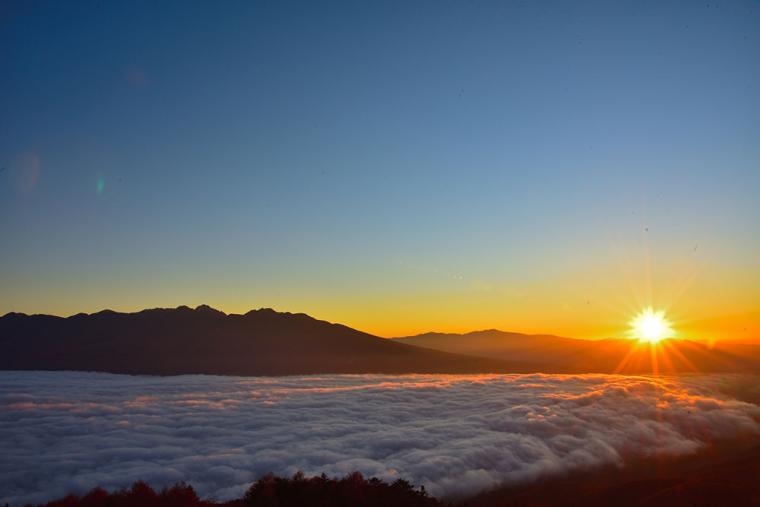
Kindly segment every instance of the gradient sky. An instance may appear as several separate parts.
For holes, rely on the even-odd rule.
[[[760,336],[760,2],[607,2],[18,2],[0,4],[0,168],[0,310],[58,314],[206,303],[231,313],[261,307],[304,312],[385,336],[492,328],[593,338],[619,334],[639,307],[667,308],[681,337],[747,339]]]

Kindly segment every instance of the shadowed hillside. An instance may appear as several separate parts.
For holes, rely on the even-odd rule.
[[[587,372],[610,373],[645,373],[755,371],[760,370],[760,346],[733,344],[718,344],[714,347],[687,340],[666,340],[653,347],[648,344],[626,339],[609,339],[594,341],[574,339],[549,335],[530,335],[492,330],[485,330],[462,334],[430,333],[394,339],[396,342],[450,352],[539,365],[540,371],[558,373],[583,373]]]
[[[469,507],[546,507],[550,506],[589,507],[617,506],[622,507],[709,507],[721,506],[744,507],[760,505],[760,446],[756,437],[703,449],[695,455],[649,458],[621,467],[612,466],[555,477],[549,477],[530,483],[500,488],[470,498],[461,505]]]
[[[154,309],[131,313],[119,313],[107,310],[92,314],[79,314],[66,318],[44,315],[7,314],[0,319],[0,369],[76,370],[120,373],[165,375],[198,373],[234,375],[273,375],[319,373],[455,373],[535,371],[536,367],[493,359],[476,358],[420,348],[380,338],[340,325],[317,320],[304,314],[280,313],[270,309],[253,310],[243,315],[228,315],[204,305],[194,309],[183,306],[175,309]]]

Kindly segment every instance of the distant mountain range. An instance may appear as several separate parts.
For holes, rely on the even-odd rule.
[[[151,309],[133,313],[119,313],[107,310],[92,314],[78,314],[67,318],[45,315],[8,314],[0,318],[0,369],[80,370],[119,373],[168,375],[197,373],[235,375],[274,375],[324,373],[471,373],[491,371],[535,371],[536,365],[525,365],[494,359],[472,357],[427,349],[390,341],[340,325],[318,320],[304,314],[281,313],[270,309],[254,310],[242,315],[234,314],[227,315],[203,304],[195,309],[183,306],[173,309]]]
[[[664,340],[654,347],[628,339],[581,340],[550,335],[532,335],[492,330],[483,330],[464,334],[430,333],[392,339],[396,342],[448,352],[506,360],[538,365],[539,371],[558,373],[583,373],[588,372],[611,373],[663,373],[749,371],[760,371],[760,346],[743,344],[718,343],[711,347],[705,344],[688,340]]]
[[[66,317],[10,313],[0,318],[0,370],[77,370],[119,373],[167,375],[199,373],[233,375],[275,375],[325,373],[520,373],[526,372],[567,373],[593,372],[652,373],[653,357],[650,348],[628,340],[587,341],[548,335],[525,335],[492,330],[459,335],[433,333],[394,339],[381,338],[340,325],[318,320],[304,314],[281,313],[270,309],[253,310],[245,314],[226,314],[205,305],[193,309],[185,306],[172,309],[151,309],[133,313],[120,313],[108,310]],[[662,372],[709,371],[760,371],[760,346],[723,345],[713,348],[693,342],[672,340],[658,346],[657,370]]]

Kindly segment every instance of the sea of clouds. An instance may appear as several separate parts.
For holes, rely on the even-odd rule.
[[[185,479],[203,496],[222,500],[242,495],[250,483],[267,472],[288,476],[301,469],[308,475],[324,473],[341,476],[354,470],[388,480],[405,478],[438,496],[468,495],[502,484],[529,480],[542,475],[589,468],[657,454],[688,454],[718,439],[760,433],[760,406],[731,397],[733,385],[758,386],[758,378],[724,375],[663,378],[602,375],[346,375],[242,378],[210,376],[151,377],[71,372],[0,372],[0,503],[42,502],[71,492],[82,493],[98,485],[112,490],[142,479],[158,488]]]

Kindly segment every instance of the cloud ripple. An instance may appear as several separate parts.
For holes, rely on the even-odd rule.
[[[609,464],[624,464],[627,459],[659,454],[688,454],[712,441],[748,433],[760,434],[760,407],[727,396],[732,384],[748,385],[747,377],[721,375],[675,378],[659,378],[601,375],[497,375],[475,376],[427,375],[345,375],[256,378],[203,376],[137,377],[94,373],[54,372],[0,372],[0,503],[41,502],[71,492],[82,492],[99,485],[111,490],[142,478],[157,488],[183,479],[193,484],[201,495],[223,500],[241,495],[250,483],[265,472],[342,475],[353,470],[391,480],[399,476],[424,485],[434,495],[466,495],[505,483],[524,481],[542,475]]]

